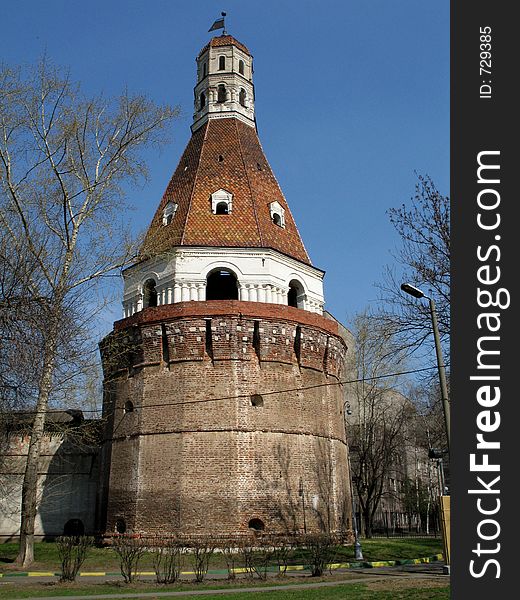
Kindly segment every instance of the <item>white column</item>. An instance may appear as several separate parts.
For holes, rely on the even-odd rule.
[[[179,283],[175,283],[174,285],[173,296],[173,303],[177,303],[181,301],[181,287]]]
[[[249,292],[249,300],[254,302],[258,301],[258,293],[257,289],[255,285],[251,285]]]
[[[271,285],[267,285],[266,290],[266,300],[264,300],[268,303],[272,303],[273,302],[272,295],[272,287]]]
[[[181,301],[188,301],[189,299],[189,289],[186,283],[184,283],[182,284],[181,293]]]
[[[173,300],[172,288],[170,285],[167,289],[167,302],[168,304],[172,304]]]
[[[266,302],[266,293],[265,286],[263,285],[259,285],[258,290],[258,301],[261,302]]]
[[[204,283],[201,283],[197,285],[198,299],[200,301],[204,301],[205,299],[205,289],[206,287]]]
[[[191,285],[190,283],[190,300],[194,301],[198,300],[198,295],[197,288],[196,284],[192,283]]]

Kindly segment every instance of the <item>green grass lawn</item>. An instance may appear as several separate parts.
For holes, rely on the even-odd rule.
[[[362,545],[364,560],[373,561],[417,558],[432,556],[442,552],[442,543],[440,538],[414,538],[412,539],[378,539],[362,540]],[[119,572],[119,566],[118,557],[112,549],[107,547],[101,548],[94,547],[90,550],[87,558],[82,567],[81,572],[101,571],[106,572]],[[59,571],[60,565],[56,545],[52,543],[41,542],[35,544],[35,561],[30,568],[31,571]],[[17,543],[7,543],[0,546],[0,572],[10,572],[22,569],[17,569],[12,562],[16,556],[18,548]],[[338,547],[335,560],[339,562],[348,562],[354,560],[354,549],[351,545],[347,547]],[[210,569],[225,569],[225,562],[221,554],[217,553],[211,558]],[[303,564],[307,563],[305,550],[297,550],[291,560],[291,564]],[[145,554],[138,569],[145,571],[152,570],[152,560],[150,554]],[[189,557],[183,570],[190,570]]]
[[[376,600],[393,600],[397,599],[408,600],[449,600],[449,586],[433,587],[425,587],[425,583],[418,581],[415,587],[399,587],[394,584],[386,589],[374,589],[368,584],[341,584],[331,587],[292,590],[288,589],[282,589],[275,591],[264,591],[259,598],[266,600],[346,600],[352,599],[361,600],[369,599]],[[105,584],[98,584],[87,586],[31,585],[0,587],[0,599],[7,598],[12,600],[33,597],[83,595],[120,594],[123,599],[126,594],[139,592],[152,594],[149,598],[154,598],[153,593],[159,591],[180,591],[184,589],[194,589],[177,586],[158,587],[138,586],[117,586]],[[205,600],[209,599],[232,600],[249,600],[253,594],[249,591],[226,594],[189,596],[190,600]]]

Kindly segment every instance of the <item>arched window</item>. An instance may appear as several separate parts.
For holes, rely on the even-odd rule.
[[[219,84],[217,90],[217,103],[222,103],[226,102],[226,88],[224,84]]]
[[[221,55],[219,58],[219,70],[225,70],[226,66],[225,65],[226,61],[225,56]]]
[[[63,533],[64,536],[75,537],[84,535],[85,531],[83,522],[79,518],[74,518],[67,521],[64,526]]]
[[[281,226],[281,218],[280,214],[276,213],[274,213],[273,216],[273,221],[275,225]]]
[[[289,284],[289,288],[287,297],[288,305],[297,308],[304,308],[304,290],[300,282],[296,280],[292,280]]]
[[[207,64],[205,61],[203,64],[203,79],[207,74]]]
[[[242,75],[244,75],[244,62],[243,60],[239,60],[239,73]]]
[[[242,88],[241,87],[239,94],[239,101],[240,105],[244,106],[245,108],[246,104],[246,91]]]
[[[199,110],[201,110],[205,107],[206,103],[206,97],[204,92],[203,91],[200,95]]]
[[[156,283],[154,279],[148,279],[143,286],[143,306],[144,308],[157,306],[157,296]]]
[[[232,271],[225,269],[218,269],[208,274],[206,289],[206,300],[238,300],[238,284],[236,276]]]
[[[219,202],[216,206],[215,214],[220,215],[225,215],[229,214],[228,203],[224,201],[223,202]]]
[[[129,399],[124,405],[124,413],[126,414],[134,412],[134,405]]]

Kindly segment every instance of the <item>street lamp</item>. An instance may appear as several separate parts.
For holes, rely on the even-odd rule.
[[[352,517],[354,533],[355,543],[354,541],[355,559],[358,560],[363,560],[363,556],[361,543],[359,539],[359,534],[357,525],[356,508],[355,499],[353,491],[352,478],[352,472],[350,456],[350,447],[349,445],[348,452],[349,480],[351,497],[352,513]],[[352,412],[349,401],[344,403],[344,414],[350,416]],[[346,415],[345,417],[345,425],[346,423]]]
[[[403,283],[400,288],[408,294],[418,299],[425,298],[429,300],[429,305],[431,316],[434,336],[442,402],[446,433],[448,457],[450,455],[450,412],[447,389],[445,371],[440,342],[435,306],[433,299],[427,296],[419,289],[407,283]],[[450,518],[449,497],[444,497],[444,489],[441,489],[441,494],[439,498],[442,525],[445,563],[444,572],[450,574]]]
[[[441,397],[443,409],[447,442],[448,455],[450,455],[450,411],[447,388],[445,370],[440,342],[440,337],[438,327],[434,301],[431,297],[427,296],[419,289],[407,283],[403,283],[400,288],[408,294],[416,298],[426,298],[429,302],[434,338],[441,393]]]

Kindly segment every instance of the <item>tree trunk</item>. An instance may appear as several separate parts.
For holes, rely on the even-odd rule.
[[[44,360],[35,416],[33,422],[22,489],[21,510],[20,541],[19,552],[15,562],[18,566],[27,567],[34,561],[34,533],[37,510],[38,476],[41,448],[50,393],[56,356],[57,338],[57,329],[55,321],[50,327],[50,331],[45,345]]]

